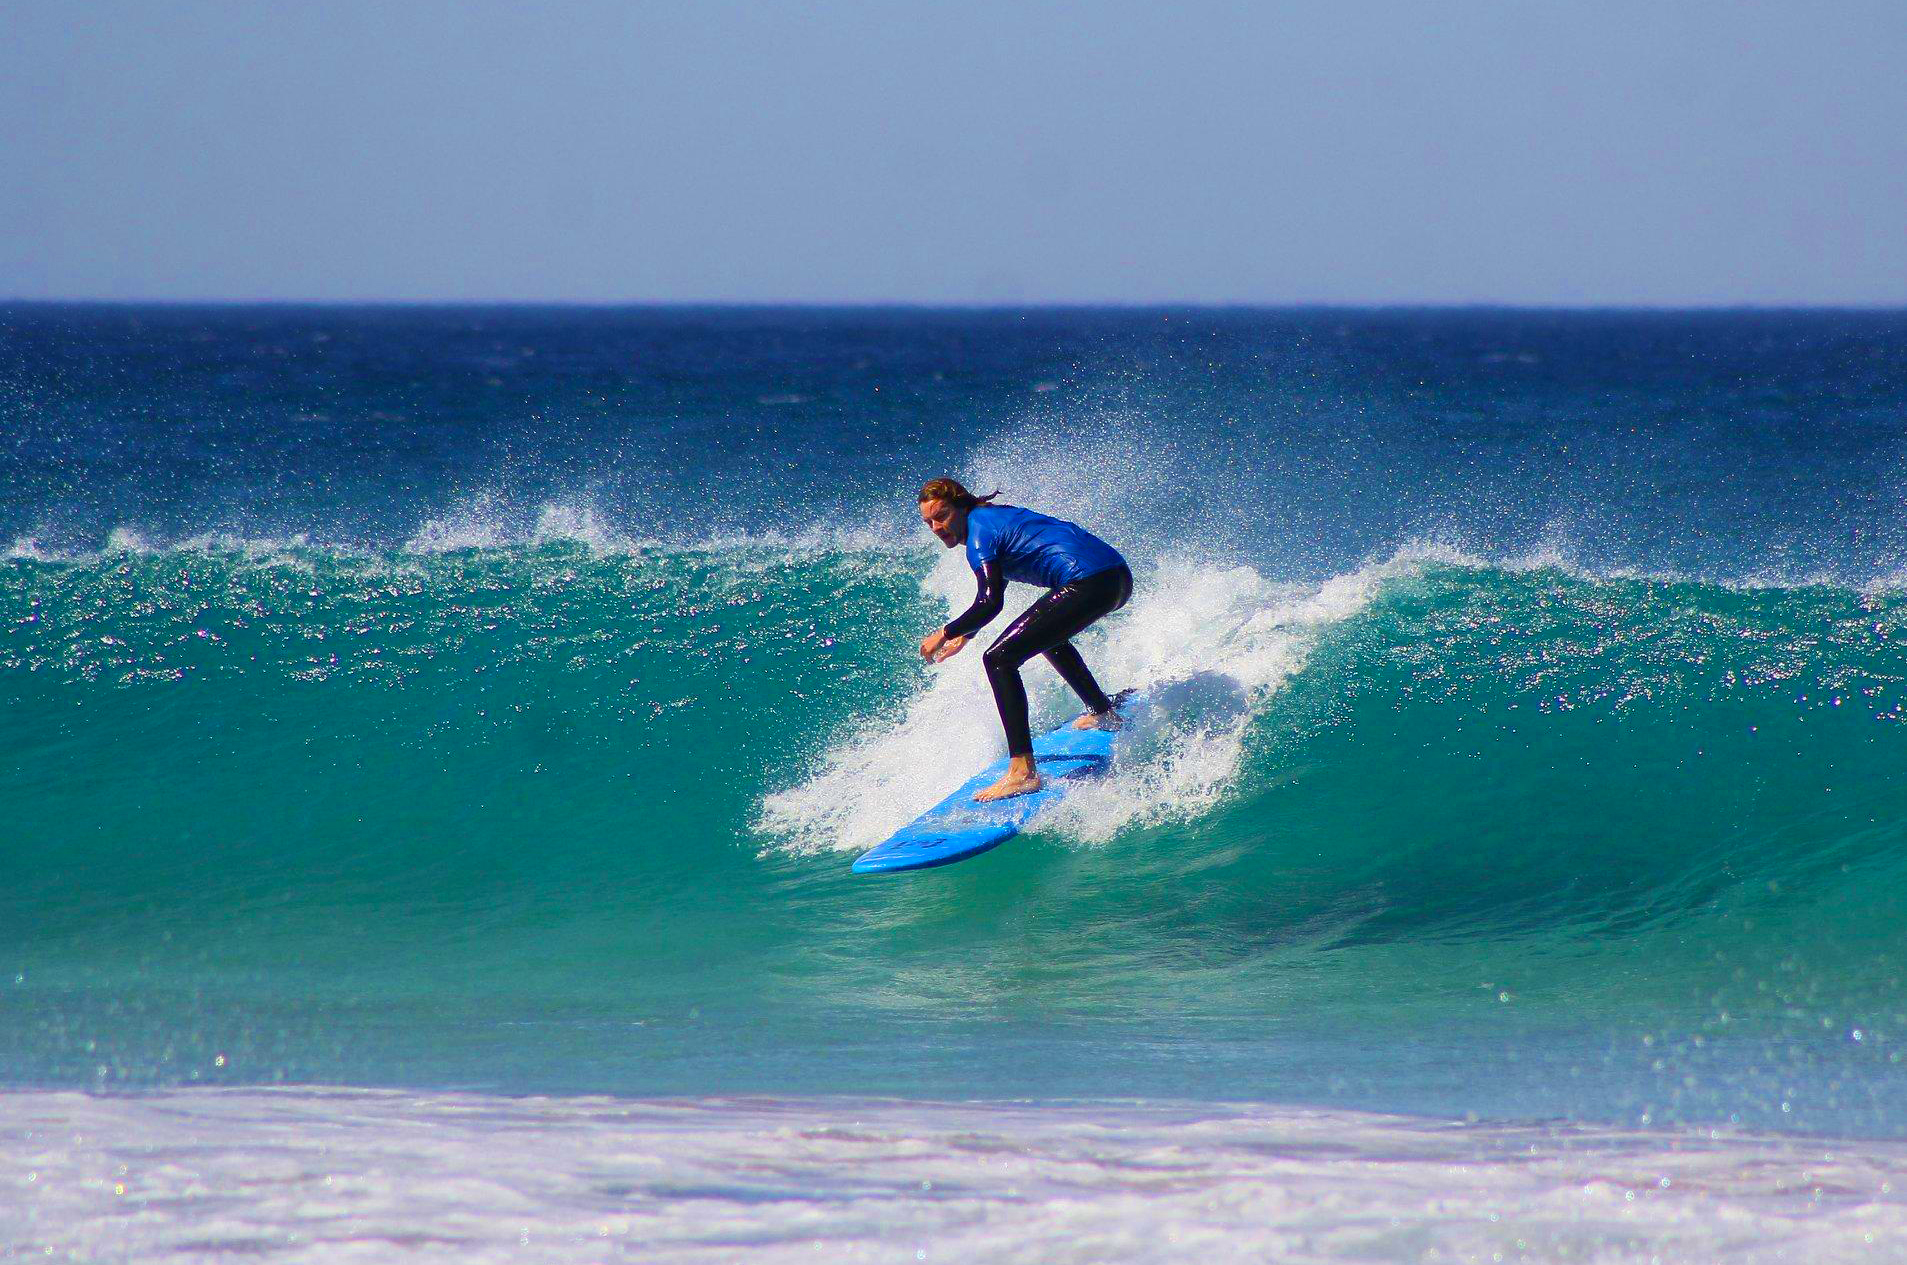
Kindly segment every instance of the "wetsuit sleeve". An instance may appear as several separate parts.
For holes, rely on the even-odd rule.
[[[977,573],[978,589],[975,599],[969,608],[945,626],[946,637],[966,636],[984,626],[1000,613],[1004,603],[1005,582],[999,561],[995,559],[984,562]]]

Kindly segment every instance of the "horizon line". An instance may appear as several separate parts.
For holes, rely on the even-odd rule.
[[[1423,311],[1590,312],[1666,313],[1829,312],[1866,313],[1907,312],[1907,299],[1863,302],[1753,301],[1731,302],[1592,302],[1472,300],[1356,301],[1173,300],[1074,300],[1052,299],[1007,301],[874,299],[598,299],[398,298],[269,298],[0,296],[0,307],[323,308],[689,310],[937,311],[941,312],[1194,311],[1322,312]]]

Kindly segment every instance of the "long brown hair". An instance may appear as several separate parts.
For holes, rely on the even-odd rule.
[[[977,496],[955,479],[943,476],[932,479],[922,486],[919,496],[919,503],[924,504],[935,501],[944,501],[959,509],[968,510],[991,503],[1001,494],[997,490],[985,496]]]

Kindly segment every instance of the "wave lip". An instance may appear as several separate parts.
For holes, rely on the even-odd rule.
[[[791,530],[702,529],[690,523],[672,535],[635,533],[587,501],[554,500],[540,503],[527,515],[512,512],[496,500],[478,497],[422,521],[396,544],[364,543],[316,531],[264,534],[225,529],[170,533],[124,524],[111,528],[101,543],[52,545],[43,532],[17,534],[0,553],[0,561],[86,567],[114,557],[212,556],[271,563],[296,555],[354,560],[427,559],[443,555],[514,553],[554,547],[577,547],[599,557],[768,552],[782,555],[847,554],[911,556],[925,553],[922,543],[875,521],[801,527]]]
[[[294,1241],[316,1256],[380,1249],[462,1261],[569,1260],[610,1247],[664,1263],[729,1259],[740,1242],[756,1261],[1071,1258],[1120,1261],[1497,1259],[1535,1262],[1628,1259],[1682,1262],[1882,1261],[1907,1230],[1907,1144],[1779,1137],[1721,1130],[1494,1124],[1271,1106],[947,1104],[848,1099],[534,1099],[347,1089],[191,1090],[111,1097],[25,1091],[0,1094],[0,1153],[31,1213],[0,1233],[6,1254],[152,1261]]]

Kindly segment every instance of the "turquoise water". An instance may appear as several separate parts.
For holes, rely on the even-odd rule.
[[[1244,313],[503,312],[18,308],[0,323],[7,559],[0,563],[0,817],[8,826],[0,921],[0,1076],[18,1088],[305,1082],[533,1092],[864,1094],[946,1097],[1241,1099],[1487,1118],[1706,1123],[1901,1136],[1907,751],[1899,483],[1907,409],[1907,322],[1898,316]],[[971,579],[911,522],[913,485],[944,471],[1100,528],[1135,561],[1135,601],[1082,644],[1108,684],[1157,690],[1165,718],[1130,737],[1119,776],[983,859],[911,877],[855,878],[847,862],[997,753],[1001,741],[974,655],[927,670],[913,644],[969,596]],[[1039,667],[1028,671],[1043,718],[1068,704]]]

